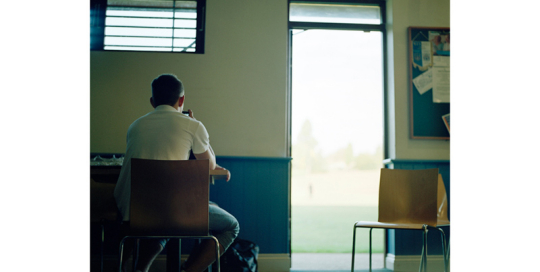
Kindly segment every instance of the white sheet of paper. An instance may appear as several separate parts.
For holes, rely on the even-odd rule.
[[[433,76],[432,74],[433,80],[433,103],[450,103],[450,67],[433,67]]]
[[[450,57],[446,56],[433,56],[433,66],[440,67],[450,67]]]
[[[432,73],[432,69],[430,68],[425,72],[413,79],[413,82],[418,91],[421,95],[423,94],[433,87]]]
[[[431,44],[428,40],[428,42],[423,42],[425,41],[421,42],[422,52],[422,67],[425,67],[431,65],[432,59]]]

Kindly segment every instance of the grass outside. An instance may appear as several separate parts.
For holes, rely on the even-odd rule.
[[[351,253],[352,249],[353,226],[356,221],[377,221],[378,213],[377,206],[292,206],[292,253]],[[356,253],[365,253],[369,252],[369,229],[361,228],[357,228],[356,241]],[[373,229],[372,236],[372,247],[373,253],[383,253],[384,232],[380,229]]]

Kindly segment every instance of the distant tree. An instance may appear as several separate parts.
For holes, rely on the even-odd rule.
[[[348,143],[348,145],[340,149],[329,155],[326,159],[329,164],[334,165],[342,164],[345,168],[349,168],[353,165],[354,161],[353,147],[351,143]]]
[[[354,160],[354,164],[355,164],[354,168],[361,170],[365,170],[378,169],[382,167],[383,154],[382,150],[382,146],[378,146],[375,152],[376,153],[362,153],[356,156]]]
[[[308,174],[314,172],[320,172],[325,170],[325,164],[321,154],[316,148],[317,144],[317,140],[313,136],[313,132],[311,123],[309,120],[305,120],[302,126],[295,145],[292,146],[292,155],[293,159],[292,163],[293,169],[297,173],[302,172]]]

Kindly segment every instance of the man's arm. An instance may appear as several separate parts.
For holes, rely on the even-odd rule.
[[[227,170],[228,175],[227,176],[227,181],[229,181],[231,176],[230,171],[218,165],[217,165],[216,161],[215,154],[211,146],[209,144],[209,147],[204,153],[198,154],[193,153],[196,159],[202,160],[203,159],[208,159],[210,164],[210,170],[216,170],[214,169],[223,170]],[[192,109],[188,109],[189,115],[189,117],[195,120]]]
[[[229,181],[231,176],[230,171],[216,164],[215,155],[213,150],[210,145],[208,149],[204,153],[198,154],[193,153],[197,160],[198,159],[209,159],[210,165],[210,170],[215,170],[213,169],[220,170],[227,170],[227,180],[225,181]]]
[[[216,167],[216,161],[214,152],[211,146],[209,146],[209,148],[204,152],[200,154],[195,154],[194,152],[194,157],[195,155],[196,159],[201,160],[207,159],[209,160],[209,164],[210,170],[214,170]]]

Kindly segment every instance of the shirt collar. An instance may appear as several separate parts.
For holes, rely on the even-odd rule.
[[[156,111],[167,111],[178,112],[175,108],[169,105],[160,105],[155,108]]]

